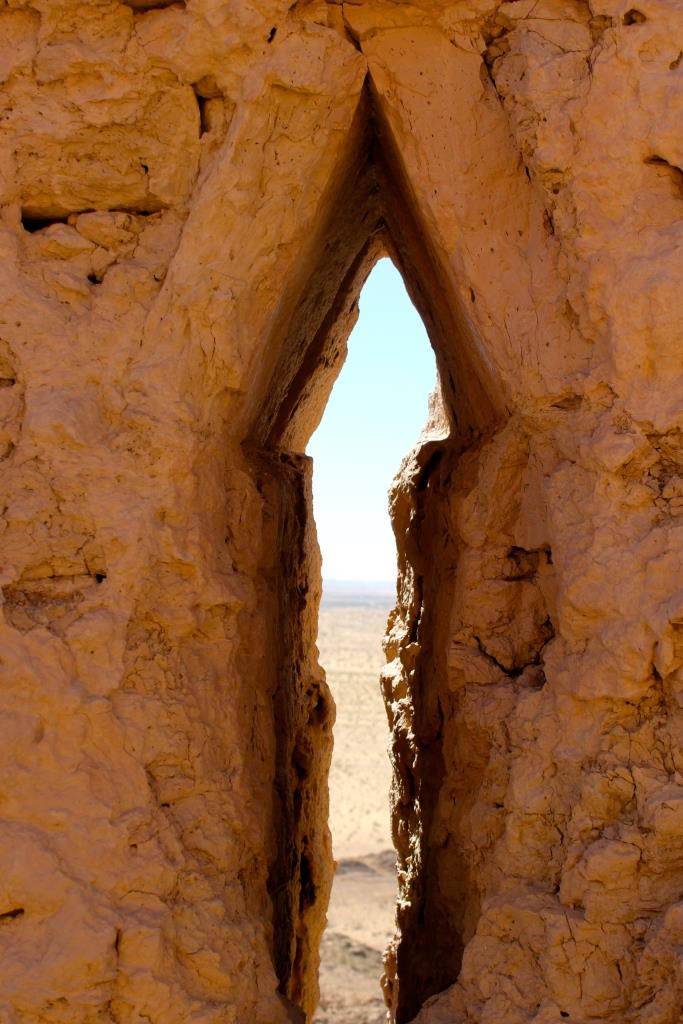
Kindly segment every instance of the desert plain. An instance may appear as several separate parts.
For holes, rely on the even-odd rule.
[[[326,928],[321,949],[321,1000],[314,1024],[384,1024],[386,1013],[381,990],[382,954],[393,930],[395,894],[395,858],[391,843],[389,799],[390,764],[387,750],[389,731],[378,679],[384,659],[381,644],[393,598],[393,586],[386,584],[331,583],[325,585],[320,617],[318,644],[321,660],[337,706],[332,767],[330,777],[330,820],[336,869]]]

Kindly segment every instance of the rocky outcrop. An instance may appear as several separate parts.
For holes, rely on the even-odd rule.
[[[387,251],[399,266],[437,353],[447,429],[430,433],[405,464],[392,498],[401,578],[383,685],[394,732],[394,823],[400,886],[396,941],[387,956],[386,990],[396,1021],[559,1024],[564,1020],[676,1024],[683,1010],[679,960],[683,871],[681,800],[683,374],[679,350],[683,156],[680,135],[683,17],[664,1],[633,8],[616,0],[519,0],[509,3],[154,2],[34,2],[0,7],[2,71],[0,409],[3,488],[0,647],[4,826],[0,855],[0,1018],[14,1022],[282,1022],[309,1017],[315,1004],[317,953],[331,875],[325,784],[333,709],[314,651],[320,561],[310,511],[310,462],[303,453],[342,361],[359,291],[375,258]]]

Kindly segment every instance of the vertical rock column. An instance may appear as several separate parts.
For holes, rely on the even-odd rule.
[[[0,623],[4,840],[0,849],[0,1016],[4,1021],[79,1024],[145,1019],[166,1024],[285,1024],[315,1001],[315,946],[325,895],[324,798],[315,809],[319,832],[308,828],[306,798],[298,818],[308,829],[292,838],[299,886],[292,890],[289,938],[275,909],[276,869],[290,838],[280,829],[281,805],[302,789],[279,784],[286,773],[325,776],[325,744],[318,764],[299,728],[322,711],[306,689],[314,675],[308,653],[300,658],[301,711],[291,712],[292,739],[281,746],[287,676],[276,672],[278,615],[315,614],[316,587],[307,595],[263,575],[275,556],[269,549],[268,517],[299,515],[277,492],[269,510],[241,444],[250,431],[295,304],[310,277],[359,100],[366,65],[354,48],[334,31],[281,27],[270,41],[273,10],[203,4],[144,7],[58,3],[45,10],[0,11],[13,116],[4,121],[0,282],[5,313],[0,338],[0,398],[8,429],[3,437],[2,612]],[[297,967],[286,981],[275,972],[282,945]],[[309,619],[301,634],[314,640]]]

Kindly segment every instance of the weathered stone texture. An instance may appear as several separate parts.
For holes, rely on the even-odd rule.
[[[314,652],[319,575],[305,446],[341,364],[359,290],[380,251],[396,259],[437,351],[448,430],[433,431],[406,461],[392,497],[401,577],[383,684],[394,732],[394,817],[401,892],[396,943],[387,956],[386,991],[399,1024],[561,1024],[562,1020],[677,1024],[683,1013],[683,572],[683,364],[680,346],[683,222],[683,13],[675,0],[554,0],[326,3],[9,0],[0,7],[0,247],[1,671],[0,1016],[1,1024],[284,1023],[315,1007],[317,952],[331,876],[326,787],[333,709]]]

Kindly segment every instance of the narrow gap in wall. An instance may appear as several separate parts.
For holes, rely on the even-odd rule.
[[[334,752],[330,777],[330,825],[337,868],[321,951],[321,998],[314,1024],[379,1024],[387,1019],[380,983],[383,951],[393,936],[396,889],[395,859],[391,837],[389,731],[378,678],[383,665],[382,640],[395,597],[396,551],[388,511],[388,490],[402,460],[416,443],[428,413],[428,396],[436,384],[436,362],[424,327],[391,260],[384,258],[375,265],[362,292],[359,319],[349,339],[348,355],[321,422],[306,451],[313,459],[313,508],[322,555],[323,589],[318,638],[321,662],[337,706]]]

